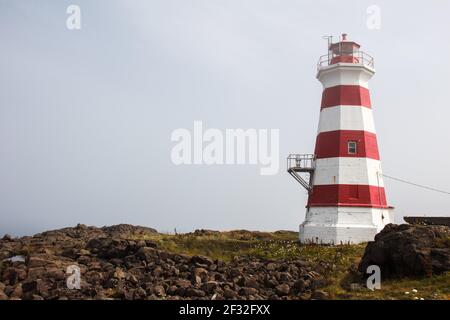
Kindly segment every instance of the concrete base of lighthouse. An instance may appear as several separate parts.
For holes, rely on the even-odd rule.
[[[375,235],[383,229],[386,224],[393,223],[393,209],[389,208],[353,207],[311,207],[307,209],[305,220],[300,226],[299,233],[300,242],[304,243],[339,244],[355,244],[374,240]]]

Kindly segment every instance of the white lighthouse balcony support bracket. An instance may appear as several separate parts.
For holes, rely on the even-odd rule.
[[[290,175],[298,182],[310,193],[312,192],[312,184],[315,167],[315,156],[312,154],[290,154],[287,159],[287,170]],[[307,180],[300,175],[301,173],[305,173],[309,174],[309,178]]]

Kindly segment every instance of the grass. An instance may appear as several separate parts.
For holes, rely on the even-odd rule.
[[[373,291],[367,289],[361,276],[357,271],[357,266],[364,252],[365,244],[355,245],[325,246],[312,244],[308,245],[300,245],[297,240],[298,232],[280,231],[272,233],[264,232],[252,232],[244,230],[224,232],[208,231],[174,235],[164,234],[147,234],[144,239],[156,241],[159,248],[178,253],[193,255],[199,254],[222,260],[229,261],[236,256],[266,259],[294,259],[299,258],[308,262],[325,277],[328,284],[324,289],[335,299],[441,299],[450,300],[450,273],[427,278],[413,279],[382,280],[381,289]],[[358,288],[350,285],[359,284]],[[447,246],[447,240],[442,244]]]
[[[450,237],[448,237],[444,238],[436,239],[434,242],[434,246],[438,248],[446,248],[450,247]]]
[[[203,233],[190,233],[173,235],[169,234],[147,234],[144,238],[140,237],[139,239],[152,240],[158,243],[159,248],[173,252],[194,255],[205,255],[214,258],[229,261],[235,256],[244,256],[254,252],[256,247],[262,243],[269,243],[275,241],[296,241],[297,233],[289,231],[280,231],[272,233],[264,232],[252,232],[244,230],[234,230],[236,231],[221,232],[207,231]]]

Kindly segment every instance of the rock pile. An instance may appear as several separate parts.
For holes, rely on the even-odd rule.
[[[369,265],[379,265],[383,277],[424,276],[430,276],[434,274],[439,274],[450,270],[450,227],[444,226],[431,225],[425,226],[404,224],[400,225],[388,224],[380,233],[375,236],[375,241],[368,243],[363,257],[359,266],[359,271],[364,273]]]
[[[245,258],[237,258],[230,262],[216,260],[203,256],[190,256],[173,253],[158,249],[155,242],[147,240],[132,240],[142,238],[147,234],[156,233],[154,229],[124,225],[103,228],[87,227],[79,224],[77,227],[45,232],[32,237],[24,237],[17,240],[7,236],[0,241],[0,299],[245,299],[311,299],[327,299],[327,293],[319,290],[325,283],[324,279],[307,263],[299,259],[287,261],[274,261]],[[76,265],[80,271],[80,289],[69,289],[66,283],[71,274],[66,273],[68,267]]]

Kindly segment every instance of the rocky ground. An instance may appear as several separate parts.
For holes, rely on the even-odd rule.
[[[79,225],[75,227],[41,233],[31,237],[13,238],[5,235],[0,241],[0,300],[16,299],[240,299],[402,299],[408,287],[419,289],[421,296],[430,299],[450,299],[450,256],[449,227],[429,226],[389,225],[370,244],[335,246],[299,245],[296,240],[297,233],[284,231],[272,233],[252,232],[241,230],[229,232],[198,230],[192,233],[180,235],[164,235],[150,228],[127,225],[119,225],[100,228]],[[369,264],[379,264],[383,272],[383,277],[400,278],[406,276],[420,277],[412,280],[392,280],[383,282],[383,290],[373,292],[364,287],[364,272]],[[67,288],[68,266],[79,266],[81,274],[80,290]]]
[[[383,271],[384,277],[396,278],[403,277],[428,277],[450,271],[450,227],[446,226],[432,225],[427,226],[403,224],[404,225],[397,225],[389,224],[380,233],[376,235],[374,242],[370,242],[366,248],[365,253],[359,266],[359,269],[362,273],[370,265],[378,265]]]
[[[159,249],[156,242],[149,240],[138,240],[155,233],[153,229],[126,225],[98,228],[80,225],[76,227],[47,232],[30,237],[16,239],[6,236],[0,241],[1,278],[0,287],[0,299],[193,299],[327,299],[327,293],[319,290],[325,283],[320,274],[311,268],[309,263],[301,259],[292,259],[283,261],[262,260],[254,258],[236,258],[228,262],[199,255],[178,254]],[[81,273],[81,290],[68,289],[66,283],[67,276],[66,271],[71,264],[79,266]]]

